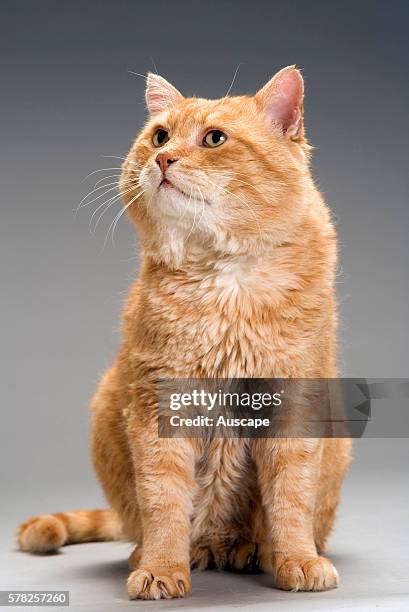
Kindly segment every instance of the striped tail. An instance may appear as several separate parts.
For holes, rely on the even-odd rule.
[[[20,549],[27,552],[45,552],[53,550],[67,544],[84,542],[117,540],[121,538],[121,524],[117,513],[111,509],[102,510],[78,510],[74,511],[40,515],[31,518],[19,526],[17,534],[17,541]]]

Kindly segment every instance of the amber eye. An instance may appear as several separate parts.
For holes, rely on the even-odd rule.
[[[205,136],[202,142],[203,146],[214,148],[219,146],[223,144],[227,140],[227,136],[223,132],[219,130],[210,130]]]
[[[165,129],[159,128],[155,133],[153,136],[152,141],[154,146],[156,147],[160,147],[164,144],[169,140],[169,135],[167,131]]]

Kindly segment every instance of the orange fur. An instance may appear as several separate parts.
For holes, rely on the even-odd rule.
[[[32,519],[19,529],[19,546],[24,550],[45,550],[72,541],[124,537],[136,542],[128,588],[130,598],[155,599],[184,596],[190,589],[190,563],[204,569],[212,560],[221,568],[227,563],[239,569],[256,562],[273,574],[277,587],[294,590],[322,590],[336,586],[339,578],[330,561],[320,556],[333,523],[342,480],[350,459],[349,439],[221,439],[215,440],[159,439],[157,433],[155,381],[159,378],[270,377],[336,377],[336,313],[334,283],[336,260],[336,235],[326,206],[311,177],[302,118],[302,78],[294,66],[281,71],[257,95],[209,100],[184,97],[159,76],[148,76],[147,101],[152,115],[128,154],[120,182],[126,209],[139,230],[142,249],[142,268],[125,306],[122,347],[111,369],[104,375],[92,403],[93,421],[92,451],[95,468],[114,513],[107,515],[64,513]],[[212,129],[221,130],[228,138],[219,148],[202,147],[203,137]],[[160,147],[160,168],[152,140],[157,128],[167,129],[170,139]],[[159,186],[165,176],[171,183]]]

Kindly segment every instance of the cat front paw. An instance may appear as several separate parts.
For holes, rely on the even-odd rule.
[[[284,590],[297,591],[323,591],[332,589],[338,587],[339,582],[339,578],[337,570],[329,560],[324,557],[308,557],[286,556],[281,554],[275,556],[273,563],[273,573],[275,577],[275,583],[276,587]]]
[[[127,582],[128,594],[131,599],[155,600],[177,598],[183,597],[191,591],[191,585],[190,572],[188,567],[182,566],[146,566],[142,565],[133,571],[130,575]]]

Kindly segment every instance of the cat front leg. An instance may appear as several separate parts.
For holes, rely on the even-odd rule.
[[[194,451],[189,441],[180,439],[159,439],[156,433],[134,431],[130,439],[134,464],[136,493],[141,514],[142,530],[141,557],[137,561],[137,566],[131,573],[127,582],[129,598],[134,599],[167,599],[185,596],[191,590],[190,567],[190,519],[192,511],[192,500],[195,488],[194,473]]]
[[[277,587],[285,590],[300,591],[324,591],[338,586],[338,573],[330,561],[324,557],[318,555],[314,540],[314,511],[317,491],[322,448],[322,440],[318,439],[260,439],[254,441],[253,451],[267,524],[266,538],[259,551],[260,565],[263,570],[272,573]]]

